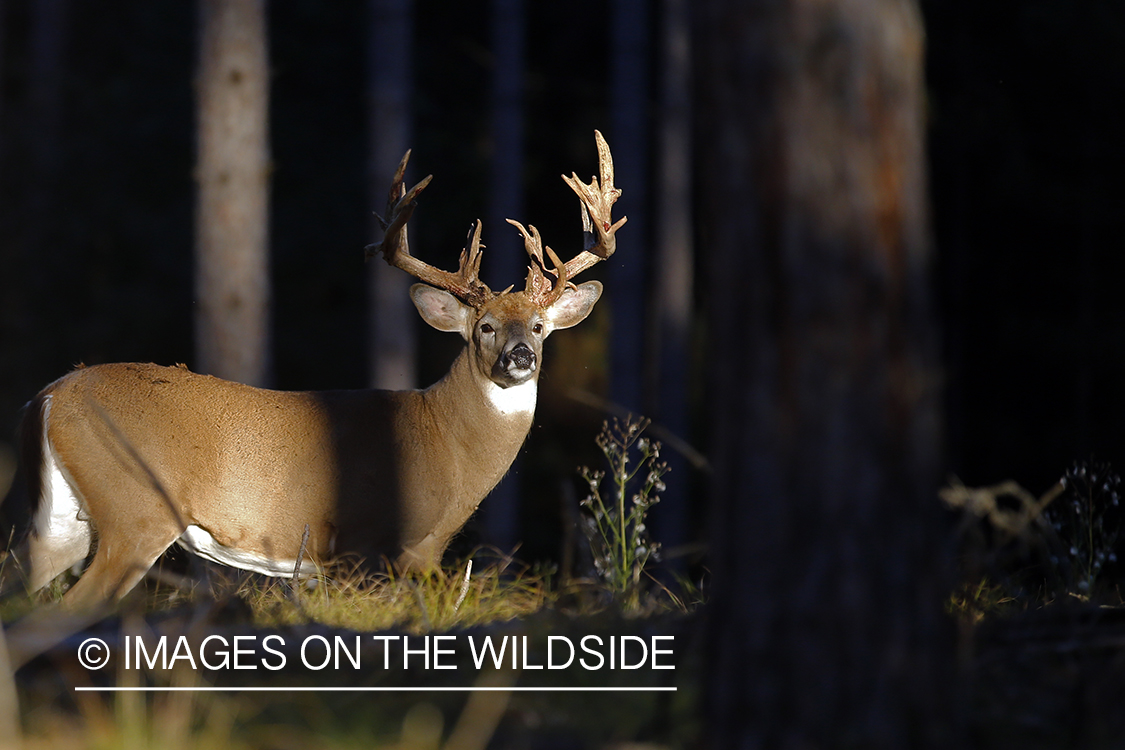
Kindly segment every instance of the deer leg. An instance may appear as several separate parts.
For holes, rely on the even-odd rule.
[[[62,603],[67,609],[82,610],[119,600],[135,587],[159,557],[179,536],[174,527],[159,535],[104,534],[100,536],[96,553],[90,565],[77,582],[63,597]]]
[[[118,601],[137,584],[156,560],[182,533],[181,523],[169,499],[143,461],[125,450],[132,447],[115,441],[116,435],[106,436],[73,428],[53,436],[50,455],[54,463],[48,472],[50,479],[49,491],[43,494],[51,500],[51,510],[43,506],[40,511],[46,526],[53,532],[44,536],[61,540],[49,543],[61,546],[67,537],[79,536],[73,530],[77,524],[85,532],[86,550],[81,557],[89,552],[91,538],[96,538],[96,549],[90,565],[61,601],[62,607],[76,611]],[[35,581],[44,584],[75,561],[71,558],[69,564],[44,566],[43,580]],[[98,470],[98,466],[112,466],[116,463],[128,472],[124,477],[118,472]],[[66,456],[84,455],[84,460],[64,461]],[[61,564],[70,555],[58,555],[57,562]],[[82,442],[95,447],[83,451]]]
[[[83,544],[72,539],[49,536],[38,538],[33,535],[28,548],[30,564],[29,590],[35,592],[47,585],[57,576],[84,560],[89,553],[90,545],[90,536],[86,537]]]
[[[159,556],[177,536],[173,528],[167,533],[144,540],[141,534],[104,534],[100,536],[98,548],[89,567],[59,602],[36,609],[5,632],[11,656],[11,669],[17,669],[33,657],[50,649],[71,634],[80,631],[108,612],[108,607],[128,593],[139,581]]]
[[[395,566],[401,571],[412,571],[425,572],[439,567],[445,546],[434,534],[429,534],[416,544],[405,546],[395,562]]]

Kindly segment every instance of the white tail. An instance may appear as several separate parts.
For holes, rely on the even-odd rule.
[[[587,184],[563,177],[582,200],[587,248],[566,264],[542,244],[535,228],[518,225],[531,261],[524,291],[494,293],[480,281],[480,222],[475,223],[456,274],[437,269],[410,256],[405,225],[429,177],[407,192],[402,179],[409,151],[396,173],[388,203],[383,240],[367,249],[426,283],[413,286],[410,294],[423,319],[438,330],[461,333],[467,344],[445,377],[425,391],[373,391],[283,392],[258,389],[173,367],[148,364],[108,364],[75,370],[44,389],[29,406],[24,425],[24,472],[34,507],[29,552],[32,589],[38,589],[94,552],[92,563],[63,600],[70,607],[85,607],[124,596],[174,541],[216,562],[272,575],[292,574],[306,525],[309,532],[304,561],[315,565],[347,552],[372,560],[387,556],[405,568],[437,565],[447,544],[509,468],[532,426],[543,341],[554,330],[573,326],[587,317],[602,291],[594,280],[575,286],[570,279],[615,251],[614,233],[626,220],[612,222],[609,210],[621,192],[614,186],[611,153],[597,133],[601,176]]]

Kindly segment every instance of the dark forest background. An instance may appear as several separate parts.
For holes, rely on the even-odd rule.
[[[1122,302],[1125,144],[1118,108],[1125,99],[1125,6],[1110,0],[1077,3],[1041,0],[986,3],[925,2],[930,198],[937,265],[933,276],[940,323],[945,431],[943,469],[972,485],[1013,478],[1037,492],[1051,485],[1072,459],[1092,456],[1124,464],[1125,306]],[[9,0],[0,5],[0,455],[10,467],[20,406],[74,364],[132,360],[192,364],[193,102],[197,18],[194,3],[49,2],[50,14]],[[368,180],[367,4],[285,0],[270,5],[272,201],[273,385],[286,389],[362,388],[368,380],[365,245],[372,242],[372,187]],[[497,55],[490,47],[489,3],[415,2],[412,176],[435,175],[411,224],[417,255],[449,268],[471,219],[487,216],[490,163],[505,144],[493,142],[488,93]],[[565,257],[580,243],[575,201],[557,175],[596,170],[592,131],[599,127],[615,151],[638,135],[613,130],[608,69],[613,44],[606,2],[528,3],[524,107],[523,222],[532,221]],[[609,399],[616,376],[610,365],[613,286],[596,319],[551,339],[540,409],[522,468],[523,557],[555,557],[574,466],[597,462],[592,439],[604,414],[568,398],[571,386]],[[724,342],[709,340],[701,311],[708,295],[701,280],[695,291],[698,314],[686,392],[692,417],[683,437],[707,454],[710,416],[703,408],[703,372],[724,366]],[[416,323],[421,338],[419,386],[443,374],[460,342]],[[621,230],[643,237],[654,229],[646,186],[627,184],[616,215],[650,216]],[[659,45],[645,51],[651,88],[641,94],[652,104],[659,100]],[[703,502],[694,503],[689,537],[702,535]],[[686,470],[668,482],[694,488],[700,480]],[[485,241],[507,228],[485,224]],[[708,120],[706,108],[695,108],[696,123]],[[695,243],[698,264],[709,248]],[[620,252],[612,264],[635,262]]]

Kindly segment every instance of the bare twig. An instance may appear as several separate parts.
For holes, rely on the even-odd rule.
[[[292,576],[294,586],[296,586],[300,575],[300,571],[303,559],[305,555],[310,534],[310,526],[307,522],[304,526],[302,538],[294,566],[294,570]]]
[[[470,559],[467,563],[465,572],[458,597],[453,607],[453,611],[457,612],[467,595],[469,589],[472,567],[472,560]]]
[[[301,615],[307,620],[311,620],[311,617],[305,609],[301,600],[299,592],[301,566],[306,553],[307,545],[310,535],[310,525],[306,523],[304,529],[296,560],[289,590],[289,597],[291,602]]]

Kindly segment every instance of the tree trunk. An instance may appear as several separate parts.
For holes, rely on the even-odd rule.
[[[413,84],[413,18],[411,0],[370,0],[371,33],[369,40],[368,72],[369,76],[370,136],[369,182],[374,210],[383,212],[392,175],[409,145],[412,124],[411,92]],[[369,261],[370,381],[371,387],[398,390],[416,388],[416,313],[407,292],[413,280],[397,269],[391,267],[380,257]],[[373,240],[381,238],[381,230],[373,219]]]
[[[33,254],[43,253],[45,239],[49,234],[48,226],[58,220],[51,216],[59,181],[63,149],[61,136],[63,113],[65,64],[68,30],[69,3],[65,0],[42,0],[32,6],[30,50],[32,137],[33,168],[29,200],[32,237],[30,247]]]
[[[617,241],[617,253],[608,263],[607,273],[612,326],[610,352],[610,398],[617,405],[639,415],[644,409],[645,368],[644,355],[648,232],[647,201],[650,120],[649,115],[649,3],[645,0],[613,0],[611,7],[612,20],[611,95],[611,128],[607,138],[613,149],[616,184],[624,187],[622,197],[615,209],[615,216],[629,216],[629,232],[623,231]]]
[[[491,80],[491,140],[492,144],[491,177],[487,222],[484,226],[488,239],[489,261],[492,289],[502,289],[525,276],[527,264],[522,240],[516,230],[505,222],[507,218],[524,220],[524,96],[526,21],[524,0],[493,0],[491,23],[491,49],[493,64]]]
[[[486,268],[492,279],[491,288],[502,289],[526,276],[527,263],[522,240],[514,228],[505,222],[506,217],[524,221],[524,91],[526,22],[524,0],[492,0],[491,46],[494,65],[492,76],[492,163],[489,206],[485,228],[488,245],[489,261]],[[518,456],[511,469],[491,493],[482,508],[489,543],[504,551],[513,549],[521,537],[519,496],[521,460]]]
[[[65,118],[66,90],[71,32],[71,10],[69,0],[46,0],[27,7],[28,17],[26,58],[4,68],[3,72],[14,73],[25,93],[12,97],[9,91],[0,97],[6,101],[2,111],[5,142],[0,144],[0,165],[7,168],[7,183],[11,185],[2,235],[4,240],[0,255],[0,336],[9,355],[0,365],[17,378],[28,370],[23,360],[41,355],[46,346],[39,327],[55,322],[52,340],[67,335],[71,322],[58,315],[55,300],[61,285],[69,288],[69,280],[85,278],[86,254],[69,252],[59,243],[60,212],[66,208],[60,201],[66,146],[62,133]],[[9,24],[9,15],[16,16],[7,3],[0,5],[4,38],[0,38],[0,52],[14,52],[7,43],[18,23]],[[22,384],[29,389],[38,385],[31,381]]]
[[[265,385],[270,380],[269,327],[268,217],[269,181],[268,112],[269,81],[265,0],[201,0],[199,5],[201,38],[197,88],[197,165],[198,197],[196,221],[197,366],[201,371],[248,384]]]
[[[703,226],[707,251],[714,470],[710,558],[716,586],[710,610],[708,727],[712,747],[948,747],[960,744],[949,733],[951,631],[940,609],[946,586],[943,534],[936,498],[940,438],[934,328],[929,285],[931,257],[925,195],[921,18],[913,0],[745,3],[741,0],[704,0],[696,5]]]
[[[694,268],[692,235],[691,72],[690,16],[688,0],[661,0],[661,71],[660,76],[657,157],[657,174],[655,180],[653,249],[655,256],[652,287],[654,292],[649,323],[653,360],[648,369],[654,377],[655,402],[647,411],[654,420],[677,437],[690,441],[689,407],[689,370],[694,309],[693,300]],[[688,502],[691,478],[688,474],[689,462],[678,452],[667,448],[662,455],[671,471],[667,488],[653,514],[655,537],[669,554],[689,541],[690,525]],[[668,560],[679,568],[676,557]]]

